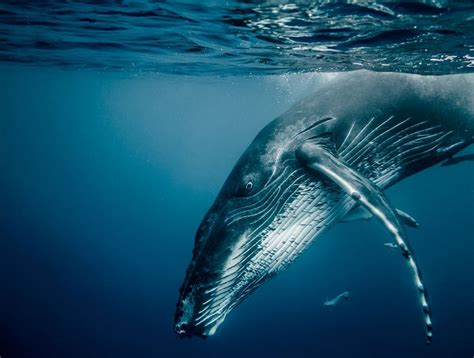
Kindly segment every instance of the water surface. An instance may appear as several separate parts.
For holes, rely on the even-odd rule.
[[[300,2],[290,3],[279,1],[80,1],[8,1],[0,3],[0,61],[21,62],[71,67],[99,68],[105,70],[129,70],[201,75],[256,75],[308,71],[342,71],[362,69],[427,74],[459,73],[472,72],[474,68],[474,5],[470,2],[455,1],[397,2],[372,3],[368,2]]]

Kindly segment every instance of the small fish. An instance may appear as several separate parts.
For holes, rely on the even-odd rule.
[[[384,246],[390,247],[390,248],[394,249],[398,247],[398,245],[393,243],[384,243]]]
[[[327,297],[323,305],[326,306],[334,306],[342,299],[347,300],[349,297],[349,291],[345,291],[338,295],[334,298],[330,300]]]

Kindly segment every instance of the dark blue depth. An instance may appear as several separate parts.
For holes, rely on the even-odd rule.
[[[392,239],[376,221],[338,225],[313,245],[292,267],[255,292],[250,298],[230,314],[215,336],[208,339],[179,339],[172,326],[178,291],[191,255],[196,227],[237,159],[260,129],[321,81],[317,75],[221,79],[60,70],[12,65],[0,66],[0,283],[0,357],[391,357],[471,357],[474,351],[474,243],[472,239],[474,204],[474,167],[471,163],[432,168],[393,187],[387,192],[394,204],[416,217],[421,227],[408,233],[424,275],[433,307],[434,343],[425,347],[422,317],[409,271],[398,251],[383,246]],[[325,299],[350,290],[350,298],[331,309],[322,305]]]

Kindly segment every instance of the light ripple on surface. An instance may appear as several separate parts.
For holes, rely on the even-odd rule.
[[[285,3],[278,1],[159,1],[132,2],[128,1],[69,1],[65,2],[45,1],[7,1],[0,3],[0,61],[42,64],[78,68],[91,68],[111,70],[131,70],[193,75],[240,75],[281,74],[290,72],[317,71],[335,72],[361,69],[429,74],[439,74],[471,72],[474,68],[474,5],[469,2],[432,1],[428,2],[387,2],[383,4],[349,2]]]

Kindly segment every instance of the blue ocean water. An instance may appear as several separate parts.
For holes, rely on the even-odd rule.
[[[0,263],[0,357],[471,357],[474,353],[474,243],[472,236],[474,213],[474,166],[468,162],[453,166],[431,168],[397,184],[387,192],[393,203],[415,217],[421,226],[408,232],[429,291],[433,312],[434,342],[426,347],[423,324],[410,274],[399,252],[382,245],[391,238],[377,221],[339,224],[319,240],[286,271],[257,290],[228,316],[214,337],[182,339],[175,334],[173,318],[181,282],[190,259],[196,229],[236,161],[261,128],[334,75],[326,71],[344,71],[360,68],[426,74],[471,73],[473,14],[467,4],[442,2],[333,5],[231,2],[224,6],[216,2],[72,2],[5,2],[0,5]],[[331,35],[303,40],[307,49],[295,50],[295,36],[304,38],[303,30]],[[324,300],[350,290],[349,299],[332,308],[323,306]],[[195,52],[187,50],[190,38],[205,49]],[[338,26],[334,18],[347,22],[345,30],[323,31]],[[404,31],[415,23],[421,27],[411,38]],[[339,44],[358,40],[363,42],[348,49]],[[156,42],[144,42],[147,36],[156,36]],[[108,29],[83,28],[87,26],[112,27]]]

